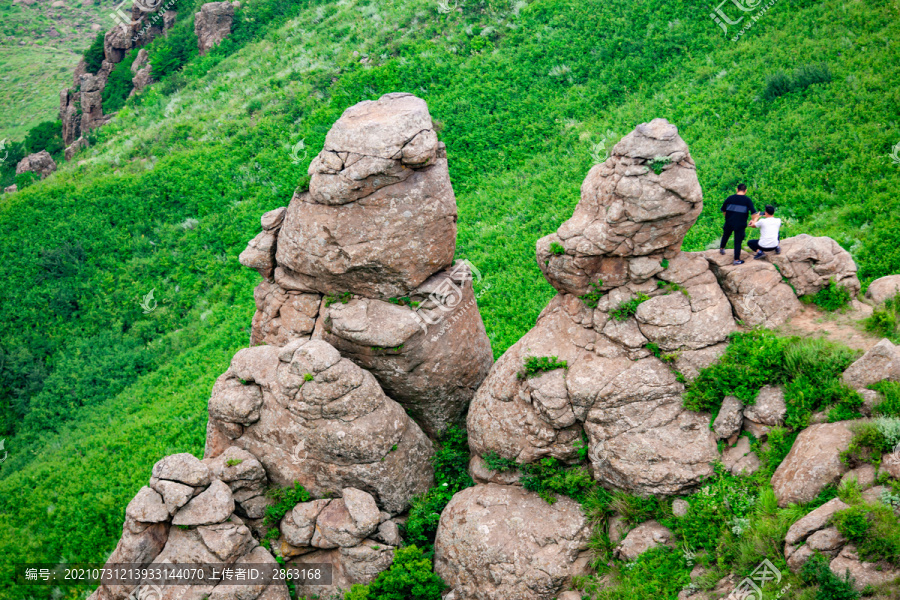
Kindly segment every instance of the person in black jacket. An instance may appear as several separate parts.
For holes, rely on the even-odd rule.
[[[734,264],[739,265],[744,263],[740,258],[742,244],[745,237],[745,231],[748,224],[748,218],[756,212],[753,202],[746,194],[747,188],[746,184],[738,184],[737,193],[729,196],[722,205],[721,210],[725,218],[724,228],[719,251],[724,256],[726,246],[730,237],[734,234]]]

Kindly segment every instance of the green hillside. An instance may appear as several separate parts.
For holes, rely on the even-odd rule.
[[[59,91],[72,85],[72,73],[83,52],[98,32],[110,29],[114,23],[109,15],[119,2],[108,0],[69,0],[61,7],[54,7],[52,0],[28,3],[0,0],[0,103],[4,108],[0,110],[0,139],[21,140],[30,128],[43,121],[56,119],[59,111]]]
[[[853,253],[864,281],[900,271],[900,167],[888,155],[900,139],[900,8],[896,1],[780,0],[736,43],[723,36],[707,3],[682,0],[548,0],[450,3],[345,1],[286,3],[258,0],[239,10],[233,38],[202,59],[184,51],[197,47],[189,20],[150,47],[151,61],[176,56],[166,77],[127,103],[113,123],[99,130],[97,142],[47,180],[0,199],[0,435],[10,456],[0,467],[0,553],[7,562],[103,560],[118,540],[125,506],[161,455],[176,452],[202,453],[209,390],[235,350],[247,344],[257,274],[238,265],[237,256],[259,229],[259,214],[288,203],[331,125],[348,105],[393,91],[409,91],[425,99],[445,141],[459,209],[457,257],[472,260],[491,287],[478,302],[496,357],[527,331],[554,292],[535,265],[534,241],[556,229],[573,211],[584,175],[614,142],[642,122],[661,116],[676,124],[691,150],[707,200],[703,215],[685,240],[685,250],[701,250],[717,239],[719,201],[743,180],[755,201],[776,204],[789,223],[786,234],[830,235]],[[27,57],[17,51],[0,57],[1,76],[21,86],[27,72],[40,73],[50,98],[8,96],[0,127],[11,139],[52,115],[66,60],[30,71]],[[0,574],[0,598],[24,595]],[[295,165],[290,150],[302,139],[308,153]],[[152,289],[158,308],[146,313],[140,302]],[[84,590],[63,589],[63,597],[82,597]]]

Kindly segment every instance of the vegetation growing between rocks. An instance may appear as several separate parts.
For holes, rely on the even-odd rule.
[[[882,306],[875,309],[872,314],[864,321],[866,330],[880,336],[886,337],[893,342],[900,342],[900,294],[897,294],[885,300]]]
[[[852,298],[850,291],[846,287],[838,285],[833,279],[830,279],[827,286],[810,296],[802,296],[800,299],[806,303],[812,303],[824,310],[833,312],[844,308],[849,305]]]
[[[724,355],[688,386],[684,396],[684,406],[691,410],[717,412],[726,395],[734,395],[745,405],[754,405],[759,390],[766,385],[784,385],[787,408],[785,422],[788,427],[798,429],[807,426],[812,413],[833,407],[828,417],[831,421],[860,416],[856,410],[862,403],[862,398],[840,380],[841,373],[857,358],[859,353],[846,347],[817,338],[804,339],[783,337],[766,330],[755,330],[748,332],[736,332],[729,337],[730,343]]]
[[[650,299],[650,297],[639,291],[635,297],[621,303],[609,312],[609,317],[620,322],[625,321],[636,314],[639,305],[644,302]]]
[[[563,360],[559,360],[557,356],[544,357],[527,356],[524,360],[523,369],[516,375],[520,379],[525,379],[536,374],[550,371],[562,368],[563,369],[567,368],[567,361]]]
[[[109,114],[118,111],[125,103],[129,95],[134,87],[132,81],[134,76],[130,67],[134,63],[135,54],[135,50],[131,50],[126,53],[125,58],[112,69],[102,93],[102,105],[104,114]]]

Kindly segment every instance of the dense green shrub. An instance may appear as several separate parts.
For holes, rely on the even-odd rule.
[[[596,485],[589,471],[584,466],[566,466],[557,459],[549,457],[536,462],[518,466],[522,473],[520,481],[525,489],[537,493],[548,503],[553,504],[556,500],[555,494],[567,495],[579,502],[584,502],[587,496]]]
[[[85,62],[85,68],[88,73],[96,74],[102,66],[102,62],[104,58],[104,42],[105,32],[99,32],[89,47],[84,53],[83,58]]]
[[[844,308],[850,303],[852,296],[848,288],[844,286],[840,286],[831,278],[826,286],[811,296],[803,297],[802,300],[813,303],[824,310],[831,311],[835,311]]]
[[[118,111],[125,103],[133,88],[133,75],[129,66],[134,62],[134,51],[131,50],[126,53],[125,58],[112,69],[102,93],[102,105],[104,114],[107,114]]]
[[[855,591],[849,573],[840,577],[832,572],[829,566],[829,560],[824,556],[817,554],[808,560],[801,570],[801,579],[809,585],[818,586],[814,600],[855,600],[859,597],[859,593]]]
[[[432,461],[435,472],[435,486],[423,494],[412,499],[409,514],[404,533],[407,543],[416,545],[430,552],[441,513],[454,494],[475,484],[468,473],[469,450],[466,431],[457,427],[450,427],[441,435]]]
[[[155,79],[160,80],[179,70],[190,60],[198,55],[198,42],[194,29],[192,21],[188,20],[180,21],[165,36],[155,39],[148,47],[149,61],[152,67],[152,72]]]
[[[58,120],[54,121],[46,121],[39,124],[30,130],[25,140],[25,145],[26,149],[29,154],[40,152],[45,150],[52,155],[56,157],[64,150],[64,144],[62,138],[62,122]]]
[[[40,180],[39,174],[32,172],[24,172],[16,175],[14,181],[19,190],[25,189]]]
[[[878,463],[883,453],[892,451],[900,440],[900,419],[880,417],[873,421],[865,421],[851,424],[850,426],[853,436],[847,450],[840,453],[843,461],[850,464],[863,463]]]
[[[726,395],[733,395],[746,404],[754,404],[759,389],[766,385],[784,385],[787,408],[785,423],[792,428],[805,427],[812,413],[837,404],[833,417],[859,416],[856,410],[862,403],[861,396],[840,381],[841,374],[858,356],[858,352],[823,339],[782,338],[767,330],[731,334],[729,347],[719,361],[701,372],[700,376],[688,387],[684,396],[684,405],[691,410],[716,411]]]
[[[863,560],[874,562],[885,560],[894,564],[900,564],[900,521],[890,506],[877,502],[870,504],[858,504],[837,512],[831,518],[832,523],[842,535],[855,545],[860,556]]]
[[[880,415],[888,417],[896,417],[900,418],[900,382],[896,382],[885,380],[870,386],[870,389],[874,390],[880,393],[883,398],[872,410],[876,415]]]
[[[344,600],[440,600],[442,592],[446,586],[438,575],[432,572],[432,562],[417,546],[408,546],[394,550],[393,563],[389,569],[379,574],[376,579],[366,586],[354,584],[349,592],[344,595]]]
[[[882,306],[876,308],[870,316],[865,319],[864,323],[866,330],[881,336],[886,337],[894,341],[900,340],[900,294],[897,294],[887,299],[886,299]]]
[[[811,85],[830,82],[832,78],[829,67],[824,63],[818,63],[801,66],[790,75],[781,70],[777,72],[767,78],[765,88],[762,95],[764,100],[771,101],[780,96],[807,88]]]

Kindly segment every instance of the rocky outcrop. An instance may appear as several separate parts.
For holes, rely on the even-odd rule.
[[[515,598],[526,600],[552,600],[568,584],[573,576],[587,573],[587,552],[590,529],[578,504],[568,498],[561,498],[551,505],[534,493],[517,486],[487,484],[465,489],[454,496],[441,515],[435,543],[435,570],[451,589],[456,598],[484,600]]]
[[[736,317],[746,326],[778,327],[800,311],[802,306],[792,288],[782,280],[782,276],[772,263],[748,260],[744,265],[732,265],[733,259],[728,253],[721,255],[716,249],[703,253],[711,266],[725,294],[731,303]]]
[[[702,209],[702,192],[697,179],[695,165],[675,126],[661,118],[640,125],[616,145],[608,159],[590,170],[581,188],[581,198],[572,217],[563,224],[556,233],[540,239],[537,245],[538,264],[548,281],[560,292],[581,295],[588,293],[599,278],[603,290],[648,278],[661,270],[660,261],[677,255],[685,234],[695,222]]]
[[[865,296],[869,300],[876,305],[883,304],[887,299],[892,298],[900,292],[900,275],[889,275],[875,280],[870,284],[866,291]]]
[[[327,134],[323,151],[311,162],[309,192],[296,194],[288,207],[277,250],[276,281],[286,289],[325,293],[346,292],[382,299],[406,296],[437,272],[451,265],[455,248],[456,206],[443,145],[438,142],[425,102],[409,94],[388,94],[376,101],[365,101],[348,108]]]
[[[347,487],[354,487],[370,493],[386,511],[396,515],[406,509],[411,497],[428,489],[432,482],[432,445],[416,423],[408,417],[401,406],[386,396],[372,375],[341,355],[324,341],[299,339],[284,347],[260,346],[242,350],[235,355],[229,369],[216,381],[210,401],[206,457],[216,457],[229,445],[236,445],[259,457],[270,480],[278,486],[287,487],[297,481],[316,497],[334,494]]]
[[[847,368],[842,375],[842,379],[845,384],[854,389],[864,389],[873,384],[883,380],[900,381],[900,352],[886,337],[866,352],[866,353]]]
[[[57,165],[51,156],[45,149],[37,153],[31,154],[23,158],[16,166],[16,176],[28,172],[37,173],[42,180],[57,170]]]
[[[797,295],[805,295],[814,294],[828,285],[833,280],[838,286],[846,288],[854,297],[861,291],[861,285],[857,276],[857,267],[850,254],[830,237],[815,237],[805,234],[800,235],[782,240],[780,244],[782,250],[780,254],[770,254],[769,259],[779,268],[780,272],[793,286]]]
[[[849,468],[840,460],[840,452],[847,450],[853,435],[845,422],[812,425],[800,432],[788,454],[776,470],[771,481],[780,508],[792,504],[812,501],[825,486],[837,482]]]
[[[549,456],[574,463],[583,433],[587,435],[593,476],[603,484],[640,493],[674,494],[691,488],[711,473],[716,454],[715,439],[709,428],[709,416],[685,411],[680,397],[685,387],[671,368],[648,349],[652,345],[660,352],[708,353],[697,358],[699,364],[709,364],[721,350],[720,345],[735,328],[730,305],[703,255],[677,252],[683,235],[703,206],[688,149],[671,124],[658,120],[641,126],[613,149],[611,158],[588,174],[575,215],[554,234],[537,242],[538,261],[548,280],[561,292],[544,310],[533,329],[500,358],[472,401],[467,422],[472,450],[479,455],[490,451],[525,464]],[[523,370],[528,357],[553,357],[566,366],[525,376]],[[656,157],[671,157],[658,175],[649,166]]]
[[[885,561],[874,563],[861,560],[855,547],[851,545],[847,545],[841,550],[840,554],[831,561],[830,565],[831,571],[843,578],[848,573],[856,590],[861,592],[868,587],[874,587],[894,583],[900,578],[900,568]]]
[[[152,66],[149,62],[149,57],[146,49],[141,49],[138,53],[130,68],[133,76],[132,82],[133,86],[132,94],[139,92],[154,81],[152,77]]]
[[[820,543],[813,545],[824,546],[825,538],[832,534],[819,534],[829,529],[830,518],[838,511],[850,507],[838,498],[834,498],[809,513],[793,524],[788,531],[785,538],[785,556],[792,571],[798,571],[813,554],[814,548],[803,545],[808,538],[818,535]],[[833,558],[838,552],[834,551],[830,554]]]
[[[429,435],[435,436],[452,424],[461,424],[470,401],[492,364],[493,356],[478,309],[473,284],[482,277],[467,260],[454,263],[456,207],[442,146],[437,140],[425,102],[409,94],[389,94],[374,102],[363,102],[346,110],[327,135],[324,148],[310,166],[310,191],[295,195],[290,205],[263,215],[262,230],[239,257],[242,264],[258,271],[265,279],[254,292],[257,309],[252,325],[251,344],[266,343],[279,346],[310,336],[326,340],[344,356],[375,375],[385,392],[404,407]]]
[[[164,457],[153,468],[150,486],[141,488],[126,509],[122,535],[107,564],[127,564],[133,568],[152,565],[178,564],[184,567],[229,564],[277,565],[275,558],[260,545],[243,519],[234,512],[236,498],[242,487],[234,481],[247,481],[231,477],[231,483],[221,479],[231,475],[209,461],[205,464],[188,453]],[[154,586],[164,598],[235,598],[233,586],[214,581],[199,585]],[[140,597],[142,587],[153,584],[104,584],[91,595],[91,600],[124,600],[129,597]],[[287,600],[289,596],[287,588],[282,581],[271,581],[244,588],[249,592],[254,587],[251,597],[272,600]],[[260,464],[250,454],[237,450],[249,463],[234,470],[248,476]]]
[[[233,2],[208,2],[201,7],[201,11],[195,14],[195,21],[194,25],[195,33],[198,39],[198,48],[201,56],[205,55],[209,50],[216,46],[230,34],[235,10]]]

